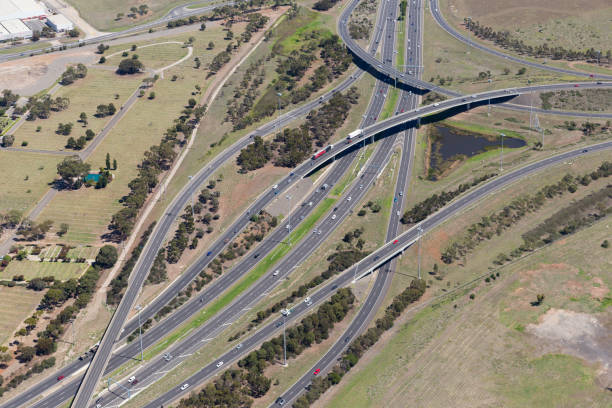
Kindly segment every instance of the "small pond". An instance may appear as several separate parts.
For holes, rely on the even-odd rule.
[[[432,144],[429,164],[430,176],[432,172],[441,174],[450,163],[461,158],[468,158],[492,149],[496,149],[500,147],[501,143],[500,137],[493,137],[480,134],[476,134],[441,125],[435,125],[431,130]],[[519,138],[509,137],[505,136],[503,142],[504,148],[519,148],[525,146],[526,142]]]

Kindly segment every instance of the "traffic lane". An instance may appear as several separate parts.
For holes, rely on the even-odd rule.
[[[482,51],[492,54],[501,58],[536,68],[567,74],[570,74],[580,76],[588,76],[608,79],[612,79],[612,75],[608,75],[595,73],[589,73],[554,67],[547,65],[533,62],[519,58],[485,46],[462,35],[449,25],[444,18],[439,10],[438,4],[437,0],[430,0],[430,9],[433,16],[436,21],[445,31],[458,40]]]

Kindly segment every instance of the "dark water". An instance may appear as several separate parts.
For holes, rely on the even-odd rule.
[[[499,148],[501,144],[501,139],[472,134],[458,133],[453,129],[443,126],[434,126],[439,136],[433,141],[432,148],[432,154],[430,160],[430,168],[437,168],[446,161],[459,155],[470,157],[477,155],[488,150]],[[504,148],[516,148],[525,146],[526,142],[521,139],[505,136],[503,142]]]

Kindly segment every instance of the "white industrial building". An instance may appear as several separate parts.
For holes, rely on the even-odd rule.
[[[17,19],[10,20],[6,20],[1,22],[0,23],[6,30],[9,34],[11,39],[14,38],[23,38],[27,39],[32,37],[33,33],[31,29],[26,26],[21,20]]]
[[[71,30],[75,27],[72,22],[62,14],[57,14],[55,15],[51,15],[47,17],[47,23],[54,31],[59,32],[67,31]]]
[[[0,0],[0,22],[17,19],[33,19],[35,18],[40,19],[45,18],[47,13],[45,7],[40,3],[34,0]]]

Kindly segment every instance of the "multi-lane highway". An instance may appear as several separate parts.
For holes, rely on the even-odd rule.
[[[513,56],[484,45],[478,42],[474,41],[455,30],[444,18],[440,10],[439,9],[438,0],[430,0],[430,10],[437,23],[449,34],[458,40],[472,47],[488,53],[500,58],[532,67],[560,73],[586,77],[590,77],[603,78],[612,80],[612,75],[608,75],[597,73],[589,73],[568,69],[560,68],[544,64],[534,62]]]
[[[419,237],[418,226],[422,227],[423,235],[454,215],[471,206],[496,191],[516,181],[539,171],[589,153],[605,151],[612,149],[612,141],[591,146],[587,149],[576,149],[533,163],[511,172],[506,173],[467,193],[402,234],[396,237],[397,242],[393,241],[386,244],[350,268],[345,271],[331,282],[326,284],[310,296],[312,304],[308,305],[303,302],[298,302],[291,310],[291,314],[286,317],[287,323],[293,323],[329,297],[339,288],[350,284],[355,277],[360,278],[383,265],[417,241]],[[182,395],[189,393],[190,389],[183,390],[179,388],[182,383],[199,384],[224,370],[227,365],[234,362],[274,335],[281,329],[283,322],[282,317],[277,317],[249,337],[243,340],[241,348],[233,348],[169,391],[146,406],[148,408],[155,408],[175,400]],[[224,367],[216,367],[219,361],[224,361]]]
[[[359,311],[349,326],[320,360],[315,363],[312,367],[275,401],[275,405],[290,403],[298,397],[312,380],[314,369],[320,369],[319,375],[324,375],[350,343],[363,332],[375,315],[390,286],[396,266],[396,258],[392,260],[379,269],[374,283],[371,290]],[[400,220],[404,210],[405,198],[411,177],[416,139],[416,129],[412,127],[404,132],[402,154],[386,238],[387,243],[391,242],[398,234],[401,225]],[[407,30],[406,44],[399,44],[405,48],[405,58],[413,64],[418,66],[422,60],[422,49],[416,45],[421,43],[422,35],[422,0],[418,0],[408,3],[405,22]],[[410,91],[403,91],[397,108],[399,112],[415,109],[418,105],[418,97]],[[416,76],[420,75],[420,70],[405,66],[404,72],[411,72]],[[416,26],[416,31],[409,29]]]
[[[166,225],[156,228],[132,274],[130,288],[140,287],[152,262],[151,254],[155,253],[172,222],[200,185],[204,182],[223,164],[249,143],[255,135],[264,135],[307,113],[329,99],[336,92],[346,90],[358,79],[363,71],[358,71],[329,93],[318,99],[292,111],[261,127],[230,147],[209,166],[201,170],[181,192],[169,207],[163,219]],[[210,262],[225,246],[225,242],[233,237],[248,223],[249,215],[256,213],[275,198],[275,193],[281,194],[293,181],[311,170],[308,166],[304,166],[301,172],[299,168],[279,184],[279,189],[267,192],[247,210],[246,216],[240,217],[212,247],[210,256],[202,256],[165,291],[140,313],[143,320],[153,316],[158,310],[166,304]],[[49,388],[55,385],[55,378],[48,378],[6,404],[5,407],[17,407]],[[228,287],[253,265],[246,264],[235,274],[226,274],[222,284],[217,284],[208,296],[212,299]],[[378,97],[373,99],[369,112],[380,112],[384,103],[386,88],[386,84],[379,84]],[[77,361],[59,371],[59,375],[68,376],[88,365],[88,361]],[[126,326],[120,337],[125,337],[137,327],[137,320],[133,319]],[[338,178],[350,164],[348,157],[344,165],[339,165],[330,177]],[[119,350],[118,354],[123,356],[136,354],[137,351],[133,344]],[[367,114],[365,125],[372,124],[379,114]],[[153,343],[167,332],[161,326],[157,337],[151,335],[151,343]],[[186,308],[177,324],[190,317],[190,310]],[[96,358],[103,354],[106,348],[103,341],[96,354]],[[73,387],[64,386],[61,391],[64,396],[71,394],[66,390]],[[125,293],[123,302],[136,294]],[[41,406],[50,406],[46,400],[40,402]],[[124,310],[128,312],[130,308],[126,306]],[[112,321],[107,331],[111,330]],[[120,358],[122,363],[126,358]],[[158,242],[153,241],[156,236]]]

